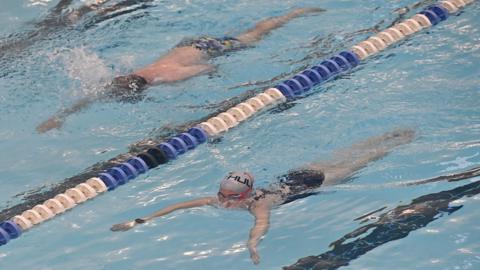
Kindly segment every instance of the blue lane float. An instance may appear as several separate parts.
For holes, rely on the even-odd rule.
[[[107,169],[107,173],[111,175],[119,184],[120,185],[122,185],[128,182],[128,177],[127,175],[123,170],[118,167],[114,167],[108,170]]]
[[[22,233],[22,230],[15,222],[11,221],[7,221],[0,223],[0,228],[7,232],[10,238],[11,239],[15,239],[19,237]]]
[[[126,162],[120,165],[120,168],[127,174],[128,178],[128,180],[130,180],[136,177],[139,173],[132,165]]]
[[[287,79],[289,80],[284,81],[285,84],[289,86],[292,91],[294,96],[299,96],[303,94],[304,92],[304,88],[300,82],[293,78],[291,79]]]
[[[189,134],[196,138],[199,145],[206,142],[208,138],[208,134],[201,128],[197,127],[193,127],[188,130],[188,134]]]
[[[352,67],[348,60],[344,57],[340,55],[336,55],[331,58],[331,59],[339,65],[342,70],[342,71],[346,71],[351,69]]]
[[[276,88],[289,100],[293,99],[295,96],[294,92],[293,91],[290,86],[284,83],[280,83],[274,88]]]
[[[160,143],[158,146],[161,150],[165,152],[169,159],[176,159],[179,153],[178,152],[175,147],[168,142],[163,142],[164,143]]]
[[[358,66],[360,62],[356,54],[349,51],[343,51],[338,54],[341,56],[348,60],[352,68]]]
[[[313,82],[314,86],[319,84],[324,80],[322,76],[316,70],[312,69],[306,69],[301,73],[307,76]]]
[[[179,138],[180,138],[186,143],[188,150],[192,150],[193,149],[199,144],[198,140],[194,136],[190,134],[185,132],[186,133],[181,133],[179,136],[178,134]]]
[[[189,150],[187,145],[185,141],[179,137],[173,137],[168,141],[175,149],[179,155],[182,154],[186,153]]]
[[[142,174],[148,171],[148,167],[145,162],[141,159],[137,157],[133,157],[126,162],[130,164],[137,170],[137,172],[140,174]]]
[[[423,11],[418,14],[422,14],[426,16],[430,21],[432,25],[436,25],[441,21],[440,17],[437,16],[436,13],[430,10],[425,10]]]
[[[4,229],[0,228],[0,246],[3,245],[7,244],[10,240],[11,239],[9,235]]]
[[[359,59],[353,52],[347,51],[343,51],[338,54],[333,56],[329,59],[322,61],[321,64],[317,65],[302,71],[298,74],[293,76],[293,78],[284,81],[275,87],[289,100],[304,96],[311,88],[341,74],[349,71],[359,65]]]
[[[441,20],[442,21],[446,20],[449,16],[449,14],[447,10],[443,7],[439,5],[434,5],[427,8],[427,10],[429,10],[435,13]]]
[[[107,187],[108,191],[114,190],[119,184],[115,178],[111,175],[107,173],[100,173],[98,176],[104,183]]]
[[[309,90],[310,88],[314,86],[314,84],[312,80],[309,77],[302,73],[299,73],[292,78],[297,81],[301,84],[302,88],[302,91],[305,92]]]
[[[340,67],[335,61],[329,59],[322,61],[320,65],[322,65],[328,68],[332,75],[335,75],[341,72],[342,71]]]
[[[313,69],[319,73],[322,76],[323,80],[322,82],[326,81],[330,78],[332,74],[328,68],[323,65],[316,65],[311,68]]]

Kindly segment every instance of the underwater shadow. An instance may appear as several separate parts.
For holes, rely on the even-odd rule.
[[[331,270],[346,266],[352,261],[372,250],[389,242],[407,237],[411,232],[426,226],[431,222],[442,217],[446,214],[450,215],[463,207],[463,205],[453,206],[448,205],[452,202],[465,196],[470,197],[480,193],[480,181],[476,181],[453,189],[425,195],[413,199],[411,203],[407,205],[401,205],[380,215],[377,221],[364,225],[333,242],[329,245],[332,249],[319,255],[300,258],[295,264],[281,268],[284,270]],[[452,175],[451,180],[446,177],[439,177],[448,181],[456,181],[473,177],[479,175],[479,168]]]

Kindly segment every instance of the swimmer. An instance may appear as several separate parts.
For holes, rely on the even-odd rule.
[[[111,83],[107,85],[104,93],[94,97],[87,97],[80,100],[68,108],[61,110],[37,127],[38,133],[43,133],[52,129],[59,129],[68,116],[81,110],[97,100],[108,99],[114,99],[131,102],[139,100],[140,95],[148,86],[162,84],[172,83],[185,80],[198,75],[209,73],[215,70],[215,66],[207,62],[207,60],[227,53],[244,49],[252,46],[264,36],[273,30],[280,27],[292,19],[306,14],[322,12],[325,9],[317,8],[299,8],[281,16],[269,18],[259,22],[252,28],[234,37],[227,37],[217,38],[209,36],[202,36],[198,38],[183,40],[165,55],[161,57],[154,63],[135,71],[131,74],[117,77],[113,79]]]
[[[119,224],[113,225],[111,231],[126,231],[137,225],[168,214],[177,210],[205,206],[212,206],[230,209],[241,209],[248,210],[255,218],[255,223],[250,232],[247,244],[253,264],[258,264],[260,259],[257,249],[258,244],[269,228],[271,210],[275,207],[297,199],[317,194],[320,187],[342,183],[349,180],[355,172],[364,167],[371,161],[376,160],[384,156],[392,149],[397,146],[411,142],[414,137],[414,130],[404,129],[386,133],[382,135],[370,138],[353,145],[347,149],[337,151],[331,161],[313,163],[299,169],[291,171],[280,177],[278,182],[266,188],[254,189],[254,178],[249,172],[231,172],[220,182],[220,186],[216,196],[200,198],[171,205],[149,215]]]

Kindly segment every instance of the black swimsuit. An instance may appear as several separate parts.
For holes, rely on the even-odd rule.
[[[226,53],[243,49],[249,46],[237,39],[233,37],[229,37],[217,38],[209,36],[202,36],[197,38],[188,38],[181,41],[176,47],[186,47],[190,46],[195,48],[206,53],[211,57],[216,57],[222,55]]]
[[[286,204],[295,200],[307,197],[313,195],[320,193],[313,190],[320,187],[324,181],[325,177],[323,172],[318,170],[299,170],[297,171],[291,171],[284,175],[278,177],[279,181],[279,187],[273,190],[265,189],[259,189],[261,194],[255,197],[254,196],[254,200],[258,200],[270,194],[275,195],[281,195],[283,200],[282,204]],[[284,190],[289,190],[285,194]]]

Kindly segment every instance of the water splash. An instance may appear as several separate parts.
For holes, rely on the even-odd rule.
[[[74,48],[61,48],[56,50],[48,56],[51,63],[55,63],[58,67],[60,71],[66,73],[67,76],[75,82],[74,91],[68,90],[68,96],[75,96],[80,97],[97,95],[103,91],[105,85],[113,75],[111,70],[98,55],[90,51],[85,46]]]
[[[29,0],[28,6],[47,6],[50,1],[51,3],[51,0]]]

